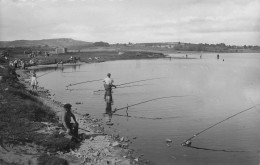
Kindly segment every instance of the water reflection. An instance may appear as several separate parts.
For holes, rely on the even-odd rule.
[[[72,64],[74,65],[67,64],[65,65],[57,63],[58,64],[51,65],[41,66],[37,66],[37,68],[30,69],[29,67],[29,70],[33,70],[37,72],[44,72],[54,70],[62,70],[62,72],[65,68],[67,71],[70,67],[71,68],[73,72],[68,72],[71,73],[76,72],[76,70],[80,70],[80,68],[81,64]]]
[[[105,120],[107,124],[111,122],[112,118],[112,103],[111,102],[107,103],[109,102],[106,103],[105,113],[104,114]]]
[[[112,113],[113,115],[112,108],[113,100],[112,96],[112,92],[105,92],[105,96],[104,96],[105,98],[106,106],[104,115],[105,119],[107,125],[112,125],[113,123],[111,122],[112,118]]]

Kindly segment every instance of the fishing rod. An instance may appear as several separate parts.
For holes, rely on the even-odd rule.
[[[129,86],[117,87],[118,88],[125,88],[132,87],[139,86],[152,85],[150,84],[142,84],[138,85],[133,85]]]
[[[71,91],[86,90],[91,90],[93,89],[85,88],[76,88],[72,89],[65,89]]]
[[[128,111],[128,108],[134,106],[149,102],[157,100],[165,99],[169,98],[178,97],[183,97],[192,96],[190,95],[182,95],[178,96],[169,96],[156,98],[144,101],[134,104],[130,105],[125,106],[127,107],[118,108],[120,109],[115,108],[114,111],[115,112],[119,110],[127,109]]]
[[[120,86],[134,83],[146,81],[158,79],[163,78],[164,77],[160,77],[158,78],[153,78],[140,80],[136,81],[128,82],[129,83],[124,83],[116,85],[116,86]]]
[[[140,85],[136,85],[126,86],[114,88],[114,89],[121,88],[133,87],[138,86],[142,86],[149,85],[151,84],[142,84]],[[97,91],[92,91],[95,92],[106,91],[104,90],[95,90]]]
[[[126,83],[124,83],[116,85],[115,86],[120,86],[134,83],[146,81],[157,79],[163,78],[165,77],[160,77],[156,78],[144,79],[142,80],[134,81]],[[97,91],[93,91],[93,92],[106,91],[104,90],[95,90]],[[118,88],[120,87],[116,87]]]
[[[72,86],[85,83],[91,82],[100,81],[104,79],[96,79],[98,80],[93,80],[80,82],[78,83],[70,84],[65,87],[69,88],[67,87]]]
[[[56,70],[52,71],[51,71],[43,74],[37,77],[38,78],[39,78],[53,72],[56,71]]]
[[[114,114],[112,115],[123,117],[130,117],[134,118],[147,119],[155,120],[168,119],[179,118],[179,116],[169,117],[153,117],[155,118],[151,117],[147,117],[137,116],[123,115],[118,114]]]
[[[89,132],[90,132],[90,131],[79,127],[78,129],[85,130],[83,131]]]
[[[229,120],[229,119],[234,117],[240,114],[250,110],[260,105],[260,104],[256,104],[258,105],[255,105],[247,109],[241,111],[233,115],[228,117],[223,120],[220,120],[222,121],[216,123],[209,127],[195,134],[186,140],[180,145],[185,146],[186,146],[190,147],[192,142],[191,141],[191,140],[204,132],[219,124],[227,120]]]
[[[72,72],[61,72],[64,73],[70,73],[83,72],[90,72],[88,71],[74,71]]]

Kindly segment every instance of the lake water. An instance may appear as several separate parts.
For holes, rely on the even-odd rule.
[[[79,114],[89,113],[94,116],[106,120],[104,116],[106,105],[103,91],[93,93],[93,91],[103,89],[102,81],[79,84],[70,87],[66,90],[67,85],[80,82],[106,78],[106,73],[111,72],[115,84],[122,84],[135,81],[150,79],[145,81],[123,85],[113,90],[114,103],[111,108],[119,108],[157,98],[169,97],[148,102],[130,107],[127,112],[130,117],[126,117],[126,109],[118,111],[112,117],[113,126],[108,126],[104,123],[106,133],[117,133],[121,136],[128,137],[132,142],[129,147],[135,149],[135,155],[151,160],[151,164],[165,165],[169,164],[188,165],[199,165],[203,164],[212,165],[220,164],[251,165],[259,165],[260,151],[260,105],[253,108],[209,129],[191,140],[194,148],[181,146],[182,142],[199,132],[230,116],[254,106],[260,104],[260,54],[220,54],[220,59],[216,60],[216,54],[203,54],[202,59],[197,55],[189,55],[189,59],[160,59],[115,61],[100,63],[86,64],[78,66],[66,66],[62,68],[50,68],[37,71],[38,76],[48,72],[54,70],[38,79],[40,84],[51,91],[54,99],[63,102],[70,102]],[[165,139],[171,139],[172,143],[166,143]],[[182,57],[186,55],[177,54]],[[81,102],[84,104],[75,104]]]

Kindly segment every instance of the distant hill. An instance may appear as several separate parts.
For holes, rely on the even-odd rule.
[[[89,46],[93,44],[92,42],[88,42],[76,40],[69,38],[58,38],[56,39],[51,39],[33,40],[24,40],[6,41],[0,41],[0,46],[1,48],[6,47],[65,47],[69,49],[74,49],[81,48]]]

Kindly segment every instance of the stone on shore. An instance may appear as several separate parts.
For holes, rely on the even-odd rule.
[[[119,147],[120,145],[120,143],[116,141],[117,142],[113,142],[112,145],[112,147]]]

